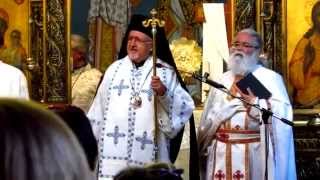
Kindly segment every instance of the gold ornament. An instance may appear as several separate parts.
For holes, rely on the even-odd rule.
[[[202,49],[198,46],[197,42],[193,40],[189,40],[185,37],[181,37],[181,38],[172,41],[171,45],[170,43],[170,48],[174,59],[178,69],[183,79],[187,77],[191,77],[193,72],[198,71],[200,68],[202,60]]]

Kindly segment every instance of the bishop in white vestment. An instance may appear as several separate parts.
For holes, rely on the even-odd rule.
[[[129,58],[127,57],[117,61],[109,67],[99,88],[98,93],[88,114],[93,126],[94,133],[99,142],[99,178],[110,178],[120,170],[128,166],[142,166],[155,160],[154,154],[155,150],[154,140],[153,103],[153,92],[150,85],[152,70],[152,62],[151,57],[147,59],[143,66],[136,68]],[[158,97],[158,117],[160,132],[158,142],[160,157],[160,161],[169,162],[169,139],[174,137],[189,119],[195,104],[188,93],[181,87],[176,78],[174,71],[166,64],[158,60],[161,64],[165,64],[166,67],[156,69],[159,75],[167,87],[166,95]],[[134,97],[136,93],[141,99],[141,104],[134,105]]]
[[[181,85],[179,79],[173,66],[163,60],[157,59],[157,75],[153,77],[153,63],[150,54],[152,42],[149,31],[138,29],[129,25],[128,29],[133,28],[129,32],[127,49],[128,55],[110,65],[105,74],[93,103],[89,110],[88,115],[92,125],[94,133],[98,141],[99,150],[98,169],[98,176],[99,180],[112,179],[119,171],[131,166],[143,166],[156,160],[155,152],[158,152],[158,161],[170,163],[170,139],[174,138],[191,116],[194,108],[194,103],[191,97],[188,93]],[[157,140],[157,148],[155,144],[154,99],[155,91],[157,94],[157,116],[159,133]],[[137,18],[139,21],[139,26],[142,26],[141,18]]]
[[[294,149],[292,127],[285,123],[273,117],[269,119],[269,124],[267,125],[269,141],[267,146],[264,140],[264,127],[261,121],[261,114],[260,110],[246,104],[238,99],[233,97],[222,91],[212,88],[210,91],[201,119],[198,137],[200,153],[206,160],[204,175],[205,179],[209,180],[216,179],[225,179],[229,180],[234,179],[238,179],[261,180],[266,179],[265,170],[267,170],[267,174],[269,180],[296,180],[296,175]],[[273,71],[258,65],[258,54],[261,47],[261,40],[256,32],[250,29],[246,29],[238,33],[232,46],[229,64],[230,71],[223,74],[219,81],[233,95],[244,98],[248,102],[256,105],[262,108],[269,109],[278,117],[292,121],[292,108],[281,76]],[[267,99],[260,99],[257,97],[250,97],[254,94],[249,90],[249,95],[245,95],[241,90],[237,88],[236,84],[245,74],[251,72],[273,95]],[[265,147],[267,147],[268,159],[265,159],[266,155]],[[265,166],[267,161],[268,167]]]

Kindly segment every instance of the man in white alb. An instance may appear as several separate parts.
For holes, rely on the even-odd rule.
[[[72,93],[72,104],[82,109],[86,113],[87,113],[91,105],[97,90],[102,74],[98,69],[92,67],[87,58],[87,43],[85,38],[81,36],[76,34],[72,34],[71,37],[72,67],[71,89]]]
[[[213,87],[210,91],[201,119],[198,135],[198,141],[201,155],[205,161],[205,167],[203,171],[207,180],[218,179],[243,179],[260,180],[265,179],[265,157],[263,128],[261,128],[261,111],[244,103],[238,99],[231,96]],[[262,41],[259,34],[252,29],[245,29],[238,32],[232,45],[230,53],[229,66],[230,71],[224,73],[220,79],[220,83],[224,85],[232,94],[243,98],[249,103],[258,105],[262,108],[269,109],[276,115],[287,120],[292,121],[292,109],[282,77],[273,71],[259,65],[259,54],[262,47]],[[296,175],[294,149],[292,127],[273,117],[270,120],[270,124],[266,125],[269,131],[268,135],[270,140],[269,145],[267,150],[268,154],[268,179],[280,180],[292,180],[296,179]],[[250,72],[272,93],[271,97],[267,99],[258,98],[248,89],[248,94],[244,94],[235,84]]]

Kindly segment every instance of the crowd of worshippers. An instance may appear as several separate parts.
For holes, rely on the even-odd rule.
[[[197,136],[194,124],[193,112],[195,105],[182,79],[172,56],[164,29],[160,27],[155,35],[157,41],[153,41],[151,27],[146,27],[141,23],[149,18],[141,15],[133,15],[127,28],[117,60],[112,63],[103,75],[87,63],[84,47],[76,44],[83,39],[74,36],[73,61],[74,74],[72,87],[79,90],[74,96],[72,105],[52,105],[45,107],[29,99],[27,81],[23,73],[18,69],[0,61],[0,124],[0,180],[38,180],[48,179],[71,180],[111,179],[120,180],[132,179],[179,180],[183,178],[183,170],[173,166],[179,152],[185,124],[190,123],[190,142],[189,173],[188,180],[205,179],[231,179],[235,178],[254,179],[265,179],[266,176],[272,179],[295,180],[296,176],[292,127],[269,115],[266,124],[261,123],[262,110],[253,107],[261,107],[288,121],[292,121],[292,109],[282,77],[277,73],[263,66],[259,58],[263,43],[259,34],[254,29],[245,29],[238,32],[230,48],[230,57],[228,61],[228,70],[217,81],[220,86],[228,90],[229,94],[216,88],[211,88],[203,110]],[[240,87],[239,83],[244,81],[250,73],[269,93],[268,97],[260,96],[252,86]],[[156,51],[158,66],[154,67],[152,51]],[[262,133],[267,133],[269,140],[265,142]],[[95,78],[91,83],[85,83],[91,79],[90,75]],[[269,131],[260,131],[264,125]],[[83,82],[81,77],[87,71],[86,75]],[[157,73],[152,73],[155,68]]]

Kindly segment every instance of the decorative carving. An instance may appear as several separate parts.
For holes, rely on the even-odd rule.
[[[70,8],[71,7],[65,4],[69,4],[69,0],[49,0],[45,1],[30,1],[30,18],[29,22],[30,32],[30,58],[28,58],[28,66],[31,73],[28,73],[31,85],[31,99],[45,103],[68,103],[68,76],[68,46],[69,48],[67,37],[68,32],[67,21],[68,16],[66,8]],[[44,16],[43,11],[47,14]]]
[[[274,6],[272,1],[263,1],[262,5],[263,3],[262,11],[260,14],[260,15],[262,18],[262,37],[264,44],[264,53],[266,54],[268,62],[269,61],[271,61],[271,63],[269,62],[270,69],[274,67],[274,62],[276,62],[275,58],[274,57],[275,53],[274,50],[274,33],[275,33],[274,29],[275,25],[274,20]]]
[[[296,157],[297,171],[297,175],[298,179],[302,180],[313,179],[318,179],[320,176],[320,170],[319,172],[320,166],[320,127],[318,126],[311,126],[307,124],[303,126],[296,126],[294,130],[295,142]]]
[[[274,52],[273,59],[274,59],[273,68],[275,71],[285,76],[287,67],[287,62],[285,58],[283,58],[284,51],[286,51],[286,49],[284,44],[283,33],[281,32],[284,32],[283,25],[283,21],[282,19],[285,15],[282,5],[283,2],[279,1],[275,1],[275,5],[274,16],[275,23],[274,30],[275,30],[273,39],[274,39],[275,48],[274,46],[273,48]]]
[[[256,18],[256,1],[254,0],[236,0],[236,8],[234,18],[235,16],[234,22],[235,20],[235,32],[237,32],[241,30],[242,29],[251,27],[255,29],[256,27],[255,16]]]
[[[100,44],[101,42],[100,49],[100,60],[97,62],[101,63],[99,65],[101,71],[104,72],[113,62],[115,58],[116,51],[114,46],[115,42],[115,32],[114,27],[108,24],[104,21],[102,21],[101,32],[102,30]]]
[[[158,18],[163,20],[165,21],[165,25],[164,27],[166,35],[166,36],[170,38],[172,34],[176,31],[177,31],[179,25],[177,21],[175,16],[173,14],[173,10],[172,12],[170,1],[168,0],[160,0],[159,6],[157,7],[158,17]]]
[[[262,20],[262,32],[264,43],[264,50],[266,53],[268,57],[269,61],[272,61],[269,64],[272,69],[281,74],[283,73],[283,63],[286,63],[281,57],[284,48],[283,47],[282,38],[281,34],[283,30],[282,29],[282,5],[280,1],[273,1],[267,0],[269,1],[263,1],[263,9],[261,14]]]
[[[45,97],[47,97],[47,102],[52,103],[60,103],[64,102],[66,103],[68,99],[66,95],[68,91],[67,84],[67,78],[65,77],[67,73],[67,67],[66,63],[68,62],[69,58],[67,54],[67,46],[68,48],[66,37],[66,14],[63,12],[66,12],[64,8],[67,7],[64,0],[48,0],[46,5],[47,10],[46,17],[46,30],[47,34],[46,39],[46,48],[47,57],[46,62],[47,84],[47,93]]]
[[[185,78],[191,78],[192,73],[200,70],[200,68],[202,60],[202,50],[194,40],[190,40],[184,37],[171,41],[173,42],[170,44],[170,48],[175,61],[178,69],[183,79],[186,80]]]
[[[187,24],[190,25],[195,24],[194,17],[195,12],[194,12],[193,8],[195,3],[197,0],[193,0],[187,1],[183,0],[179,0],[184,16]]]
[[[30,17],[29,21],[30,33],[29,42],[30,40],[30,55],[31,57],[27,59],[31,61],[36,65],[32,68],[34,69],[28,69],[32,72],[29,73],[29,80],[31,84],[30,89],[31,87],[31,94],[30,92],[31,99],[38,101],[41,101],[43,96],[43,86],[42,81],[43,73],[43,69],[38,67],[43,67],[44,58],[43,55],[43,18],[42,11],[43,13],[42,2],[40,1],[31,1],[30,6]]]

